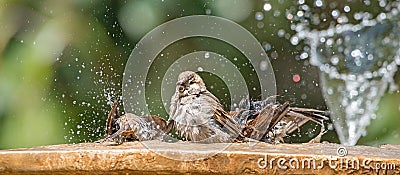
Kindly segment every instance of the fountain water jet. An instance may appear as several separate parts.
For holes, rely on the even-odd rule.
[[[390,84],[391,91],[395,89],[393,77],[400,62],[399,40],[400,42],[400,27],[398,13],[399,9],[397,5],[389,13],[384,13],[371,20],[366,19],[356,25],[350,24],[338,24],[324,31],[308,30],[306,25],[298,25],[296,29],[297,33],[293,38],[306,40],[310,46],[311,57],[310,62],[313,65],[319,67],[323,94],[326,100],[328,108],[332,113],[332,119],[341,143],[345,145],[355,145],[360,137],[366,135],[366,127],[370,124],[371,120],[376,118],[375,111],[377,110],[380,99]]]

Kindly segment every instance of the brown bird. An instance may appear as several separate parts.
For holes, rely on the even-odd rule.
[[[113,141],[119,144],[128,141],[160,140],[171,139],[168,135],[174,128],[183,139],[195,142],[209,143],[222,142],[244,141],[255,140],[273,143],[281,142],[289,134],[293,132],[308,121],[313,121],[319,124],[323,127],[323,121],[328,120],[325,111],[311,109],[290,107],[288,102],[281,104],[275,102],[275,96],[270,97],[263,101],[249,102],[249,100],[242,100],[237,111],[231,112],[225,112],[217,98],[207,90],[205,85],[200,76],[195,73],[187,70],[179,75],[175,93],[171,99],[170,114],[169,123],[157,116],[139,116],[130,113],[120,116],[117,108],[118,102],[114,101],[106,123],[106,138],[97,142]],[[320,133],[316,138],[322,136],[324,129],[322,128]]]
[[[321,126],[321,132],[311,141],[318,141],[325,132],[323,121],[329,120],[327,112],[319,110],[313,109],[290,107],[289,102],[286,102],[282,104],[275,102],[276,96],[272,96],[262,101],[250,102],[247,100],[242,100],[239,106],[239,110],[236,112],[230,112],[239,124],[244,136],[253,139],[273,143],[283,142],[283,138],[297,130],[304,124],[311,120]]]
[[[163,140],[168,135],[167,131],[168,126],[165,120],[157,116],[138,116],[134,114],[128,113],[120,116],[117,108],[119,102],[115,101],[112,106],[112,108],[108,116],[106,124],[106,138],[98,141],[99,142],[111,141],[120,144],[124,142],[131,141],[159,140]]]
[[[194,72],[190,71],[184,71],[179,76],[176,85],[176,90],[171,99],[169,122],[173,125],[179,136],[184,139],[189,141],[205,143],[228,142],[232,142],[243,138],[239,126],[226,111],[225,112],[217,98],[207,90],[205,84],[200,76]]]
[[[169,125],[173,125],[178,134],[183,138],[190,141],[208,143],[221,142],[244,141],[254,140],[275,143],[283,141],[283,137],[295,131],[301,126],[309,121],[313,121],[319,124],[323,127],[323,121],[328,120],[325,111],[311,109],[290,107],[288,102],[281,104],[275,102],[274,96],[262,101],[250,102],[247,100],[242,101],[238,111],[232,112],[225,112],[217,98],[207,90],[205,84],[199,75],[194,72],[186,71],[179,75],[175,93],[171,99]],[[322,127],[317,139],[326,131]]]

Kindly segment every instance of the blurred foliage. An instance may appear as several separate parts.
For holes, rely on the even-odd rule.
[[[303,50],[304,45],[291,46],[289,36],[294,33],[290,29],[290,21],[286,19],[287,9],[291,9],[295,2],[278,0],[269,2],[272,7],[271,11],[263,10],[265,0],[229,1],[218,0],[212,1],[159,0],[107,1],[72,0],[68,1],[50,0],[31,1],[27,0],[0,1],[0,149],[50,144],[83,142],[96,140],[103,136],[106,118],[112,99],[120,99],[124,66],[134,46],[148,31],[165,22],[182,16],[206,14],[224,17],[235,21],[251,32],[265,48],[274,68],[278,93],[283,96],[283,100],[289,100],[296,106],[326,109],[319,87],[317,69],[311,66],[306,59],[301,61],[298,56]],[[225,43],[208,39],[193,38],[175,43],[162,52],[169,54],[169,59],[156,60],[152,69],[158,70],[150,73],[148,79],[155,83],[148,86],[156,92],[149,94],[154,101],[149,103],[152,113],[167,117],[161,103],[158,90],[160,84],[155,81],[158,74],[162,74],[176,58],[196,50],[208,50],[230,56],[240,53]],[[400,143],[399,129],[396,125],[400,119],[400,96],[398,91],[383,98],[377,118],[369,128],[368,135],[360,141],[361,144],[374,145],[385,143]],[[230,105],[225,86],[221,85],[222,81],[204,74],[206,83],[213,86],[211,90],[220,98],[225,106]],[[331,131],[322,138],[332,142],[337,142],[335,132]],[[301,82],[294,82],[291,77],[296,74],[301,76]],[[256,12],[263,12],[262,20],[255,20]],[[259,98],[255,92],[251,94],[253,98]],[[248,74],[252,70],[244,70],[243,73]],[[304,128],[305,132],[310,133],[310,129]]]

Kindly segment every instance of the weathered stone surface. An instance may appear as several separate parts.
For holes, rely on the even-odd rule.
[[[379,147],[356,146],[344,148],[348,154],[341,158],[337,152],[341,145],[328,143],[314,144],[283,144],[273,145],[265,143],[206,144],[180,143],[164,143],[157,141],[149,141],[144,144],[150,146],[151,150],[139,142],[127,143],[117,146],[112,146],[108,144],[86,143],[70,145],[55,145],[21,149],[4,150],[0,151],[0,174],[119,174],[123,173],[136,174],[182,174],[186,173],[205,174],[215,173],[224,174],[241,174],[245,173],[264,174],[270,174],[274,173],[283,174],[359,174],[363,173],[374,174],[400,174],[400,145],[386,145]],[[213,155],[204,159],[192,161],[184,161],[167,158],[158,154],[168,155],[180,159],[205,155]],[[381,169],[372,169],[379,165]],[[214,156],[213,150],[218,152]],[[315,167],[312,165],[315,160]],[[226,147],[223,151],[218,151]]]

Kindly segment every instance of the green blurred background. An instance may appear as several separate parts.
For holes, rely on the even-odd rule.
[[[67,1],[49,0],[26,1],[20,0],[0,1],[0,149],[52,144],[90,142],[101,138],[104,134],[106,117],[112,100],[121,98],[121,85],[124,66],[135,44],[148,32],[155,27],[165,22],[179,17],[191,15],[213,15],[228,18],[238,23],[251,32],[265,48],[274,69],[277,83],[277,93],[296,106],[327,109],[321,94],[317,68],[311,66],[307,59],[300,59],[300,55],[307,46],[302,43],[296,46],[291,45],[289,39],[294,32],[290,30],[291,24],[286,15],[297,8],[297,2],[278,0],[238,0],[234,1],[222,0],[209,1],[157,0],[107,1],[71,0]],[[368,129],[368,135],[360,140],[358,144],[375,145],[386,143],[400,143],[400,130],[398,126],[400,122],[400,91],[387,93],[381,101],[377,117]],[[239,52],[226,43],[207,38],[189,38],[173,44],[163,50],[172,60],[196,50],[210,50],[233,58]],[[343,5],[351,6],[350,16],[357,11],[369,11],[373,17],[385,10],[375,4],[366,7],[359,1],[350,2],[322,1],[329,5],[325,8],[315,8],[317,13],[328,14],[326,19],[313,28],[323,29],[335,22],[328,16],[335,7],[343,12]],[[204,74],[206,85],[214,87],[210,90],[221,99],[225,107],[229,105],[229,98],[226,94],[227,88],[218,78]],[[156,91],[160,88],[157,78],[169,65],[162,61],[156,61],[152,68],[161,71],[148,74],[153,83],[146,85]],[[167,117],[160,100],[159,92],[149,94],[153,100],[148,102],[152,113],[163,117]],[[330,131],[322,139],[332,142],[338,142],[334,131]],[[313,125],[309,125],[302,129],[306,134],[312,132]],[[299,75],[301,79],[298,83],[293,81],[293,75]],[[395,78],[396,84],[400,85],[398,72]],[[307,2],[311,8],[315,5],[314,1]],[[254,92],[250,95],[254,98],[260,97]],[[244,75],[250,73],[250,70],[243,70]]]

